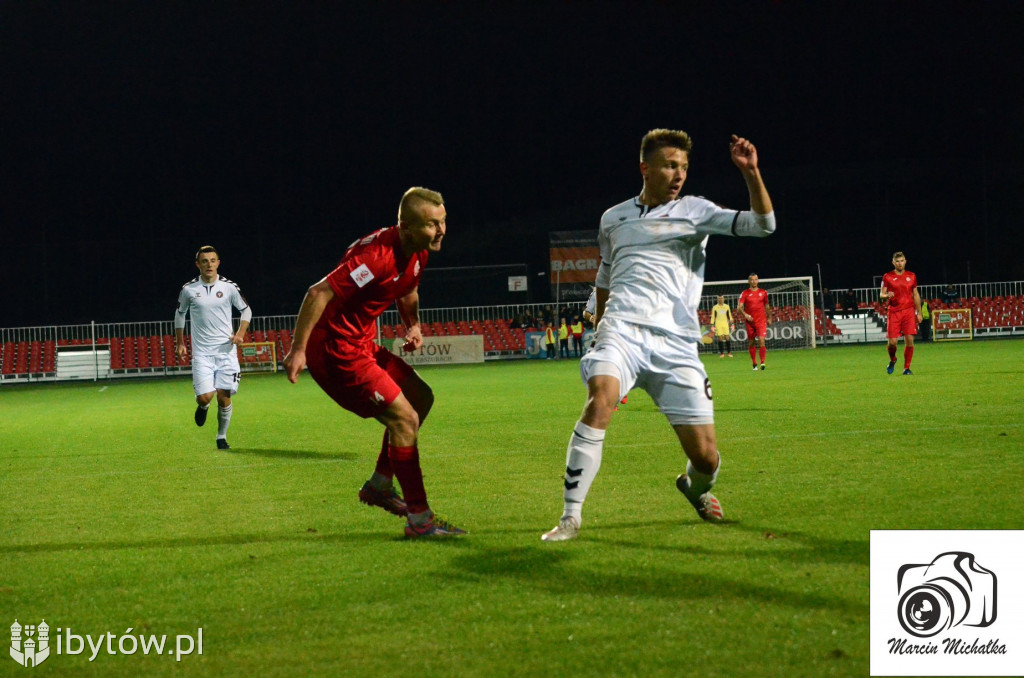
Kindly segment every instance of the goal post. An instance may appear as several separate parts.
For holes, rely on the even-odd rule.
[[[971,308],[961,308],[959,309],[939,309],[931,311],[933,337],[934,341],[973,340],[973,328]]]
[[[277,372],[276,346],[274,342],[251,342],[238,345],[239,364],[242,372],[260,372],[264,371]]]
[[[815,318],[813,300],[814,289],[812,276],[787,278],[759,278],[759,287],[767,291],[772,323],[767,327],[766,346],[770,350],[816,348]],[[713,338],[713,329],[710,325],[711,308],[718,303],[717,297],[722,296],[732,312],[735,326],[730,335],[733,351],[743,350],[748,340],[745,324],[736,309],[742,292],[750,286],[747,280],[704,282],[699,310],[699,315],[706,338],[700,345],[701,352],[717,352],[718,348]]]

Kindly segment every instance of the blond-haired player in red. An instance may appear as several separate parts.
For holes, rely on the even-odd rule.
[[[906,270],[906,258],[903,252],[898,251],[893,254],[892,261],[894,270],[883,275],[879,299],[884,303],[888,302],[887,332],[889,361],[886,372],[891,375],[895,370],[897,345],[900,335],[904,337],[905,346],[903,375],[912,375],[910,367],[914,351],[914,337],[917,332],[917,324],[922,321],[921,308],[921,300],[917,287],[917,279],[915,274]]]
[[[428,504],[419,459],[418,432],[434,401],[433,391],[406,362],[375,342],[377,318],[394,303],[407,328],[405,350],[413,351],[424,345],[419,316],[419,284],[430,253],[439,253],[446,230],[446,209],[441,193],[415,186],[402,195],[396,226],[380,229],[353,243],[333,271],[309,288],[298,313],[291,350],[283,360],[287,376],[294,384],[304,366],[322,389],[342,407],[364,418],[373,417],[386,428],[374,473],[359,492],[359,501],[408,518],[404,533],[408,538],[442,537],[465,533],[434,514]],[[405,496],[404,501],[393,485],[396,478]]]

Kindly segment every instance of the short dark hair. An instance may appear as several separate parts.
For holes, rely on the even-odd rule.
[[[660,128],[651,130],[645,134],[641,142],[640,157],[641,162],[647,162],[652,155],[660,149],[668,147],[677,148],[689,154],[692,149],[692,140],[686,132],[679,130],[672,130]]]
[[[198,262],[201,254],[208,253],[214,253],[219,259],[219,253],[214,246],[207,245],[199,248],[194,259]]]

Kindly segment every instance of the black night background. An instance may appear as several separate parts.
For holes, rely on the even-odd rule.
[[[524,263],[535,285],[547,265],[548,231],[595,229],[602,210],[639,192],[638,141],[652,127],[685,128],[696,140],[686,192],[740,209],[748,205],[744,184],[727,157],[730,133],[753,140],[778,218],[778,232],[766,241],[711,238],[706,279],[816,275],[819,263],[828,288],[865,287],[889,268],[892,250],[902,249],[921,284],[1024,279],[1018,234],[1024,180],[1023,11],[1017,2],[353,2],[349,3],[131,2],[0,2],[0,240],[1,326],[171,319],[179,286],[194,275],[193,254],[204,243],[221,249],[221,274],[240,283],[257,315],[295,314],[305,289],[328,272],[354,238],[394,222],[399,195],[412,184],[441,190],[448,204],[449,226],[444,251],[430,262],[437,267]],[[425,290],[423,307],[462,305],[459,288]],[[547,301],[547,287],[537,286],[529,300]]]

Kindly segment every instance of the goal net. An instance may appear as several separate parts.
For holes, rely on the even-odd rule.
[[[238,354],[239,364],[242,372],[277,371],[276,347],[274,342],[241,343],[238,348]]]
[[[768,291],[768,303],[771,322],[767,329],[766,346],[770,350],[814,348],[816,344],[813,299],[813,282],[810,276],[793,278],[759,278],[759,287]],[[740,294],[749,287],[748,280],[732,280],[734,281],[705,282],[698,313],[705,333],[700,347],[702,352],[718,351],[713,328],[710,324],[712,307],[718,303],[718,296],[723,296],[733,315],[734,327],[730,334],[733,353],[745,350],[748,338],[744,321],[737,311]]]

